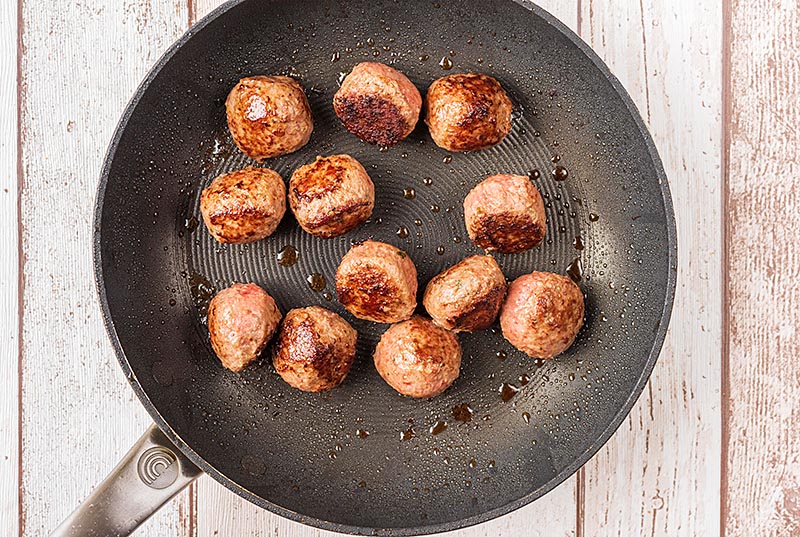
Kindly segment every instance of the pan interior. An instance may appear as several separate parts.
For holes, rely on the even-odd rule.
[[[190,37],[158,66],[129,109],[107,163],[98,232],[101,284],[113,339],[119,344],[122,364],[152,415],[188,446],[206,471],[250,500],[289,517],[333,529],[366,532],[379,527],[412,534],[421,527],[450,529],[501,514],[543,494],[578,468],[610,433],[649,373],[663,337],[665,304],[671,302],[671,216],[660,167],[637,118],[600,67],[549,19],[512,2],[401,2],[378,0],[366,3],[303,0],[290,2],[247,1],[234,4]],[[559,358],[542,363],[523,356],[504,340],[498,328],[459,336],[465,352],[461,376],[444,394],[429,401],[400,397],[382,381],[372,365],[371,352],[386,327],[354,319],[336,300],[333,279],[338,262],[354,241],[371,238],[405,248],[419,269],[420,294],[432,276],[469,255],[480,253],[465,233],[462,205],[465,194],[485,176],[498,173],[532,174],[545,200],[548,223],[545,244],[526,254],[495,256],[509,280],[537,269],[562,273],[581,264],[587,323],[573,347]],[[293,170],[320,155],[350,153],[364,165],[376,184],[376,207],[371,221],[343,237],[325,240],[303,234],[289,212],[272,238],[236,247],[215,243],[199,220],[198,193],[220,173],[255,164],[235,149],[225,126],[224,98],[240,77],[259,74],[288,74],[305,86],[316,123],[310,143],[297,153],[264,162],[288,180]],[[422,122],[406,141],[385,151],[363,143],[346,132],[333,114],[331,101],[341,76],[361,61],[381,61],[402,70],[424,92],[431,81],[449,73],[476,71],[495,76],[512,96],[514,111],[512,132],[497,148],[453,155],[435,146]],[[236,281],[254,281],[270,291],[284,313],[295,306],[322,305],[344,316],[359,332],[357,360],[344,385],[324,394],[304,394],[283,383],[267,359],[237,375],[222,369],[210,349],[202,310],[204,298]],[[287,246],[297,249],[298,263],[284,267],[277,258]],[[315,273],[327,280],[324,291],[312,290],[306,279]],[[555,166],[567,168],[567,180],[555,181]],[[464,421],[464,404],[472,410],[470,421]]]

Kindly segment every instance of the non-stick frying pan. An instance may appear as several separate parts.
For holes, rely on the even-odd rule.
[[[503,515],[542,496],[573,473],[607,441],[639,396],[657,359],[671,311],[676,275],[676,235],[667,181],[651,139],[630,98],[598,57],[564,25],[531,3],[442,1],[234,0],[211,14],[174,45],[147,77],[124,114],[110,147],[99,188],[95,224],[95,269],[106,325],[123,370],[156,424],[109,479],[56,533],[64,535],[125,535],[202,470],[247,500],[293,520],[332,530],[362,534],[410,535],[456,529]],[[354,241],[373,237],[405,249],[417,265],[421,291],[432,276],[478,250],[469,240],[463,223],[462,198],[480,179],[500,173],[530,174],[545,198],[548,223],[545,243],[530,253],[496,256],[508,280],[535,270],[572,273],[586,294],[586,325],[566,354],[545,362],[530,359],[506,343],[498,328],[459,336],[465,351],[461,376],[445,393],[429,401],[401,397],[379,378],[370,355],[385,326],[353,319],[336,300],[333,279],[338,262]],[[293,170],[320,154],[349,153],[363,163],[376,184],[376,207],[371,221],[343,237],[325,240],[304,234],[288,213],[275,235],[256,243],[238,246],[217,244],[199,222],[198,193],[218,174],[253,164],[237,150],[226,131],[224,103],[227,93],[242,76],[286,73],[303,83],[313,110],[315,129],[309,144],[298,152],[262,163],[288,178]],[[366,60],[392,63],[424,92],[432,80],[449,73],[477,71],[497,77],[515,102],[512,133],[495,149],[452,155],[434,145],[422,121],[407,141],[387,150],[364,144],[343,129],[330,105],[341,75]],[[344,316],[359,330],[358,359],[344,384],[328,393],[308,394],[292,389],[276,375],[268,358],[238,374],[222,369],[209,345],[203,307],[213,292],[238,281],[254,281],[271,292],[282,311],[318,303]],[[306,279],[315,274],[325,277],[324,290],[312,289]],[[566,167],[568,178],[556,181],[555,166]],[[288,263],[287,245],[297,250],[297,263]]]

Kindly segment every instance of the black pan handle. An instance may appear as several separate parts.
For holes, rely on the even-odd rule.
[[[159,428],[153,424],[108,476],[74,512],[52,533],[52,537],[123,537],[129,535],[162,506],[199,476],[203,472],[181,453]]]

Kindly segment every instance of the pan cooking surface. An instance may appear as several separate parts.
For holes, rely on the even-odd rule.
[[[111,147],[99,198],[96,252],[99,284],[112,339],[135,389],[157,421],[203,469],[249,500],[291,518],[330,529],[366,533],[391,527],[396,534],[452,529],[500,515],[542,495],[575,471],[611,434],[643,388],[662,342],[674,286],[674,232],[668,190],[656,153],[632,105],[600,66],[545,13],[508,2],[465,3],[457,1],[340,3],[310,1],[233,3],[192,33],[165,57],[137,94]],[[371,353],[385,326],[354,319],[335,299],[334,274],[339,261],[353,241],[372,238],[406,249],[418,268],[421,295],[432,276],[478,250],[469,240],[463,222],[462,199],[476,183],[494,173],[530,174],[544,197],[548,221],[546,241],[530,253],[495,256],[509,281],[533,270],[580,273],[586,300],[586,326],[569,352],[547,363],[530,359],[504,341],[497,325],[489,331],[459,335],[464,351],[461,376],[443,395],[423,401],[401,397],[382,381],[372,365]],[[320,155],[349,153],[363,164],[376,184],[376,206],[371,220],[346,236],[325,240],[302,233],[289,211],[274,236],[250,245],[219,245],[200,223],[199,194],[218,174],[254,164],[236,149],[225,127],[224,98],[239,78],[259,74],[289,74],[302,83],[311,102],[315,125],[310,144],[293,154],[263,162],[288,180],[293,170]],[[513,131],[498,147],[474,153],[452,155],[433,144],[422,121],[408,139],[387,151],[365,144],[343,130],[330,105],[341,77],[360,61],[382,61],[403,71],[423,93],[432,80],[450,73],[477,71],[497,77],[514,102]],[[290,388],[275,373],[268,358],[238,374],[222,370],[208,343],[202,308],[211,294],[237,281],[255,281],[273,295],[282,311],[315,303],[343,315],[359,332],[358,357],[345,383],[328,393],[308,394]],[[569,171],[566,180],[555,180],[557,165]]]

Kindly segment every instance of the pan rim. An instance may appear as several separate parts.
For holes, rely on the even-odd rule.
[[[569,28],[549,12],[527,0],[512,0],[555,28],[586,56],[610,84],[627,108],[644,142],[654,167],[659,184],[667,222],[668,264],[665,301],[658,327],[648,357],[632,391],[606,428],[574,461],[541,487],[524,496],[502,506],[467,518],[434,525],[391,528],[378,528],[348,525],[325,520],[290,510],[261,498],[221,473],[197,453],[173,429],[153,404],[141,385],[129,363],[116,331],[107,298],[102,267],[101,239],[102,231],[101,223],[106,189],[117,147],[139,102],[155,78],[180,48],[210,23],[231,9],[250,0],[230,0],[208,14],[174,42],[151,69],[138,87],[124,110],[105,155],[95,201],[93,238],[92,242],[95,282],[104,325],[113,349],[123,371],[137,397],[164,434],[195,464],[207,474],[233,492],[261,508],[297,522],[326,530],[356,535],[390,534],[394,536],[414,536],[451,531],[479,524],[503,516],[540,498],[562,483],[590,460],[608,441],[627,417],[646,386],[662,349],[672,312],[676,290],[678,245],[676,224],[672,199],[665,170],[652,137],[638,109],[625,88],[594,50]]]

